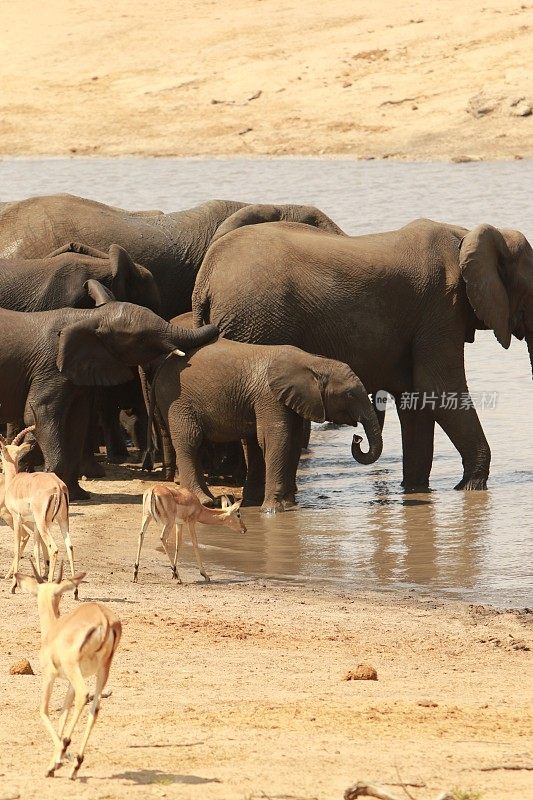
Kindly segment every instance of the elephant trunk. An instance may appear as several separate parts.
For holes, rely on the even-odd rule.
[[[530,360],[532,375],[533,378],[533,333],[530,333],[526,335],[526,341],[528,349]]]
[[[187,329],[183,327],[174,325],[169,325],[171,333],[171,340],[175,348],[187,351],[198,348],[214,339],[218,336],[218,329],[212,323],[199,328]]]
[[[362,451],[360,445],[362,438],[355,433],[353,437],[351,450],[353,458],[361,464],[369,465],[374,463],[381,455],[383,444],[381,428],[377,417],[372,407],[361,420],[369,445],[369,449],[366,453]]]

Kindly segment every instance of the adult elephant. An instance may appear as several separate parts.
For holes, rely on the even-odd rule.
[[[155,281],[151,273],[141,265],[135,264],[124,248],[112,243],[106,253],[79,243],[71,242],[41,258],[28,259],[20,258],[0,259],[0,308],[20,311],[41,311],[68,307],[77,308],[92,308],[95,304],[88,287],[88,281],[95,280],[110,290],[117,300],[143,305],[157,313],[160,309],[161,302]]]
[[[527,341],[533,369],[533,255],[530,244],[520,232],[481,225],[471,230],[421,219],[395,231],[355,237],[339,237],[301,226],[279,223],[237,228],[212,245],[198,274],[193,300],[194,323],[213,322],[225,337],[255,343],[287,343],[348,363],[370,392],[386,390],[396,397],[403,442],[403,486],[408,490],[427,490],[433,455],[434,423],[438,422],[462,456],[463,476],[457,489],[485,489],[489,472],[490,450],[473,405],[469,401],[464,365],[464,342],[473,342],[476,329],[492,329],[501,345],[508,349],[512,335]]]
[[[314,207],[297,205],[267,206],[220,200],[209,201],[187,210],[166,214],[157,211],[132,212],[68,194],[60,194],[33,198],[0,205],[0,258],[41,258],[70,241],[79,241],[90,247],[106,251],[113,242],[126,249],[134,261],[144,265],[155,278],[162,300],[161,314],[166,320],[190,309],[191,297],[196,275],[215,232],[228,217],[246,206],[250,212],[249,219],[267,221],[279,219],[310,224],[336,234],[343,233],[330,218]]]
[[[148,309],[128,303],[110,302],[108,293],[96,282],[91,282],[91,290],[96,301],[103,304],[92,310],[68,309],[31,313],[22,313],[0,309],[0,327],[4,333],[0,343],[0,422],[24,419],[27,424],[37,421],[36,437],[45,458],[45,468],[58,474],[67,484],[73,500],[89,496],[78,485],[81,455],[89,417],[91,390],[92,386],[114,386],[130,380],[133,376],[132,367],[148,363],[159,356],[171,353],[177,349],[189,350],[211,340],[217,331],[212,325],[200,330],[187,330],[171,325]]]

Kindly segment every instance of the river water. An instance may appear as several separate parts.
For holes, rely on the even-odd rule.
[[[355,463],[349,451],[353,430],[314,426],[310,452],[302,458],[299,476],[300,510],[267,518],[251,508],[244,511],[249,533],[240,539],[219,529],[208,529],[203,534],[212,567],[245,576],[273,576],[281,579],[334,584],[350,589],[410,589],[502,606],[533,605],[533,383],[525,344],[514,340],[509,351],[501,349],[491,332],[478,332],[475,344],[466,346],[469,387],[476,400],[485,393],[486,408],[476,406],[493,453],[489,491],[474,493],[454,492],[452,487],[461,477],[460,456],[437,428],[430,494],[404,496],[401,492],[401,451],[399,426],[394,409],[387,414],[382,458],[369,469]],[[178,210],[215,197],[254,202],[296,202],[317,204],[348,232],[354,234],[392,229],[420,216],[471,227],[483,222],[520,229],[533,243],[533,211],[530,200],[533,177],[533,161],[455,164],[301,159],[252,160],[78,159],[16,159],[0,161],[0,201],[53,192],[70,192],[132,209]]]

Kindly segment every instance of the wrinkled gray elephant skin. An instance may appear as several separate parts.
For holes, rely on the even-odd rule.
[[[526,340],[533,363],[533,256],[530,244],[520,232],[480,225],[472,230],[420,219],[396,231],[355,237],[336,236],[283,222],[245,226],[226,234],[211,246],[200,270],[193,295],[194,323],[213,322],[224,337],[250,343],[293,345],[349,364],[370,392],[385,390],[395,395],[402,431],[403,455],[403,485],[406,490],[427,490],[433,456],[434,425],[437,421],[461,455],[464,473],[457,489],[486,489],[491,453],[474,407],[468,403],[464,359],[464,343],[473,342],[476,329],[491,329],[502,346],[508,349],[512,335]]]

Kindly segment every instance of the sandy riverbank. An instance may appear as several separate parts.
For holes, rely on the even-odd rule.
[[[184,555],[183,586],[172,585],[154,534],[146,542],[138,586],[130,583],[144,482],[115,480],[90,484],[88,488],[101,493],[92,504],[71,506],[72,530],[78,565],[89,573],[81,597],[105,600],[123,619],[124,633],[109,684],[114,693],[105,702],[87,754],[80,783],[73,785],[61,773],[54,781],[42,778],[51,747],[37,714],[40,683],[36,608],[30,595],[10,595],[8,581],[0,584],[0,683],[3,707],[0,741],[1,797],[47,798],[121,798],[162,797],[224,800],[260,798],[341,799],[344,788],[358,780],[395,783],[425,784],[409,790],[417,800],[434,797],[438,791],[455,787],[476,790],[492,800],[509,800],[529,795],[533,773],[509,768],[533,765],[530,735],[533,723],[531,615],[434,601],[405,593],[350,595],[284,582],[234,579],[211,568],[213,583],[198,583],[188,546]],[[376,667],[378,681],[344,681],[345,673],[363,661]],[[8,676],[9,665],[22,657],[29,657],[37,676]],[[8,564],[12,539],[5,527],[0,542],[1,564]],[[75,602],[67,597],[64,610]]]
[[[346,0],[328,0],[314,4],[276,0],[232,0],[222,3],[203,0],[146,4],[140,0],[117,0],[113,3],[22,0],[17,3],[1,3],[0,155],[78,154],[119,155],[345,155],[364,158],[444,159],[525,157],[533,155],[533,115],[527,115],[533,101],[530,66],[533,47],[533,5],[515,0],[454,0],[430,4],[422,0],[375,0],[371,4]]]

